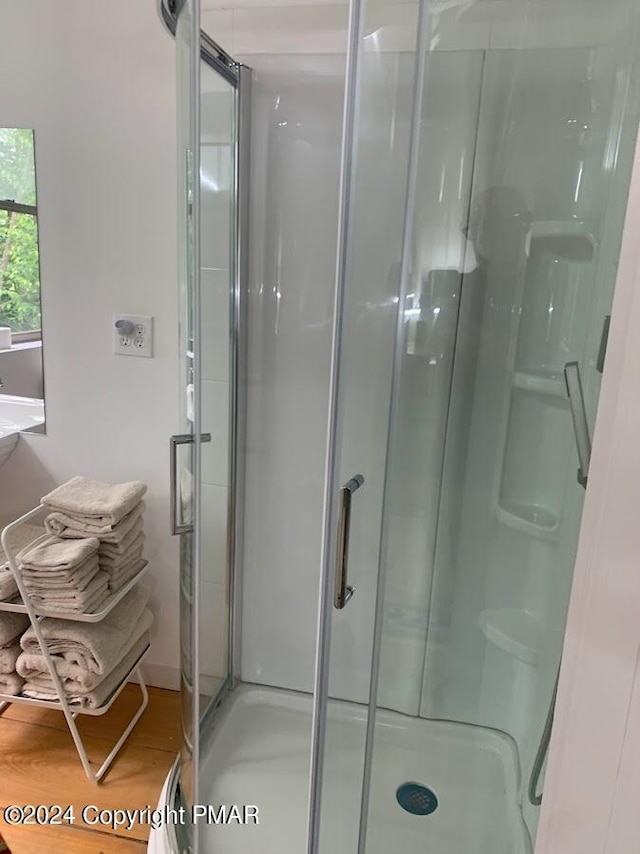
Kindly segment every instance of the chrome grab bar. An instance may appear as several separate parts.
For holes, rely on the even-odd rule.
[[[540,806],[543,799],[543,793],[538,791],[543,768],[547,757],[553,725],[557,694],[560,670],[560,665],[558,668],[543,730],[535,757],[533,763],[531,773],[529,779],[527,792],[529,803],[534,806]]]
[[[582,385],[581,381],[579,364],[576,360],[565,364],[564,371],[565,380],[572,418],[579,462],[578,481],[586,489],[592,449]]]
[[[340,489],[340,513],[338,523],[338,541],[334,588],[334,607],[340,610],[344,608],[354,593],[354,588],[347,584],[351,511],[352,496],[364,483],[364,475],[356,474]]]
[[[187,434],[175,434],[170,437],[170,497],[171,535],[179,535],[192,531],[192,524],[181,524],[177,519],[178,500],[177,495],[177,445],[192,444],[195,438],[194,434],[189,433]],[[201,442],[211,442],[211,434],[206,433],[201,435]]]

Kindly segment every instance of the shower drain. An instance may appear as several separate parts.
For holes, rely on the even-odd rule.
[[[406,811],[414,815],[426,816],[434,812],[438,806],[438,800],[436,795],[432,790],[425,786],[414,782],[406,782],[399,786],[396,792],[396,798],[400,806]]]

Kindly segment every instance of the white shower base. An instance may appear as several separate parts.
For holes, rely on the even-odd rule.
[[[377,734],[369,815],[367,854],[425,854],[531,854],[517,801],[518,781],[517,760],[510,740],[493,731],[454,723],[430,721],[383,711],[377,713]],[[244,685],[237,689],[217,718],[212,745],[201,766],[206,783],[202,796],[207,804],[258,805],[260,825],[201,826],[200,854],[301,854],[305,850],[311,726],[311,699],[308,695]],[[334,854],[357,854],[362,765],[367,710],[353,703],[331,702],[328,720],[323,803],[322,850]],[[398,805],[395,795],[398,786],[407,781],[424,783],[436,793],[440,806],[428,817],[410,815]],[[169,852],[168,840],[165,834],[153,834],[149,851]]]

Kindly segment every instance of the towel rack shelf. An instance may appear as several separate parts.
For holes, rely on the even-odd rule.
[[[13,703],[60,710],[64,715],[86,776],[96,784],[101,781],[148,705],[148,692],[140,666],[148,650],[148,646],[142,651],[104,703],[97,708],[86,708],[70,702],[64,690],[39,625],[43,617],[81,622],[99,622],[135,587],[148,570],[148,561],[133,578],[106,600],[100,611],[93,614],[76,613],[60,614],[49,614],[35,610],[30,601],[16,561],[16,556],[12,543],[12,535],[18,528],[46,515],[47,509],[40,505],[4,527],[0,538],[3,549],[19,590],[19,596],[8,602],[0,602],[0,610],[27,614],[46,661],[50,676],[56,689],[57,699],[49,700],[10,695],[0,693],[0,714],[8,705]],[[136,678],[140,689],[141,701],[133,715],[99,768],[95,770],[89,761],[86,750],[77,726],[76,719],[79,715],[98,716],[104,715],[109,710],[131,678]]]

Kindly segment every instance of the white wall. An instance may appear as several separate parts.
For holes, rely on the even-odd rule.
[[[44,491],[78,473],[110,481],[140,478],[149,484],[146,521],[150,578],[157,621],[148,662],[152,680],[173,683],[178,662],[177,541],[169,535],[168,436],[178,429],[177,325],[175,43],[162,26],[154,2],[113,1],[106,6],[84,0],[5,0],[0,11],[0,124],[35,128],[45,346],[47,436],[22,437],[16,451],[0,473],[0,518],[7,519],[37,503]],[[155,316],[155,358],[125,358],[111,353],[111,326],[114,310]]]

